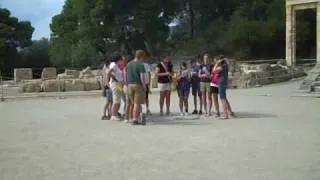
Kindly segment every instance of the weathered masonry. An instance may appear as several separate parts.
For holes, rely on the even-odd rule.
[[[296,12],[297,10],[301,10],[315,8],[317,11],[317,16],[316,20],[317,26],[316,25],[317,31],[316,29],[317,34],[316,45],[317,48],[316,53],[316,59],[318,64],[320,61],[320,0],[286,0],[286,62],[288,66],[295,66],[296,64]]]
[[[320,0],[286,0],[286,63],[288,66],[295,67],[296,65],[296,11],[301,10],[315,8],[316,10],[316,64],[314,68],[308,73],[308,75],[300,85],[300,90],[306,90],[312,92],[316,91],[320,93]]]

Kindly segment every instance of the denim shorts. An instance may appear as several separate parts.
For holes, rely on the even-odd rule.
[[[218,91],[220,98],[226,98],[226,91],[227,87],[225,86],[219,86],[218,89]]]

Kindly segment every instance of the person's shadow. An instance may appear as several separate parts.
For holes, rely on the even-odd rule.
[[[253,112],[235,112],[236,116],[236,118],[244,119],[248,118],[247,119],[251,118],[249,119],[257,118],[255,119],[268,118],[272,118],[277,117],[276,115],[272,114],[259,113]]]
[[[178,113],[171,113],[169,116],[167,115],[160,116],[160,114],[155,114],[151,116],[149,116],[147,121],[149,125],[205,125],[212,124],[215,120],[219,120],[220,119],[213,116],[208,116],[210,117],[196,115],[180,116],[180,114]],[[278,116],[271,114],[260,113],[250,112],[235,112],[236,116],[235,118],[230,117],[229,121],[230,120],[245,119],[254,119],[269,118],[273,118]]]

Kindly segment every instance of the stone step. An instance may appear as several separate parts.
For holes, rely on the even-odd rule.
[[[314,91],[312,92],[316,93],[320,93],[320,86],[317,86],[313,87],[313,89]]]
[[[315,87],[319,86],[320,88],[320,81],[316,81],[312,83],[312,86]]]

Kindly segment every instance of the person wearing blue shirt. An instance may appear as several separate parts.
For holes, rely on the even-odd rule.
[[[223,115],[222,119],[229,119],[229,112],[232,117],[236,117],[235,113],[232,110],[229,100],[228,100],[226,95],[226,91],[228,84],[228,79],[229,65],[226,59],[221,55],[219,58],[218,62],[216,64],[216,68],[219,74],[218,89],[218,91],[222,105],[224,112],[224,117]]]
[[[200,60],[201,62],[200,56],[197,56],[196,58],[192,60],[191,65],[191,86],[193,99],[194,105],[195,110],[191,113],[194,114],[202,114],[202,102],[200,88],[200,79],[198,75],[199,70],[200,72],[201,67]],[[197,103],[197,98],[199,98],[200,108],[198,112]]]

